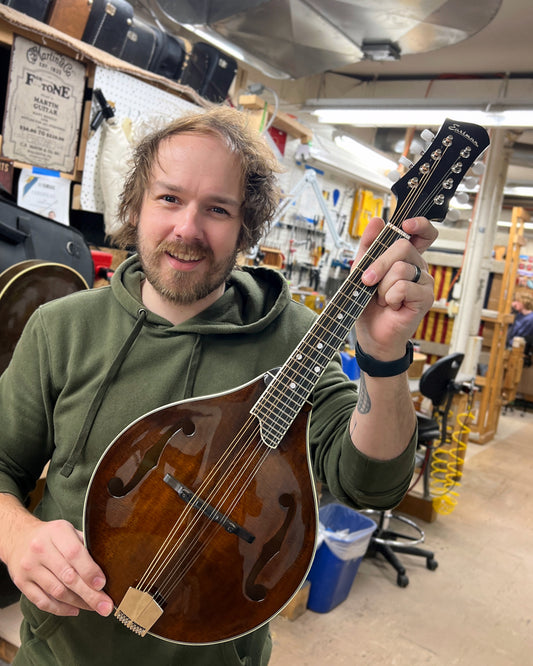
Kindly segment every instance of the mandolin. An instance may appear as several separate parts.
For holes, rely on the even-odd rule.
[[[105,589],[116,605],[115,617],[139,636],[147,634],[183,644],[210,644],[241,637],[269,621],[288,603],[305,580],[314,555],[316,541],[317,505],[306,438],[311,408],[308,400],[321,374],[345,340],[354,323],[369,302],[376,288],[364,286],[360,277],[367,267],[399,238],[410,238],[400,227],[403,220],[420,215],[440,222],[446,215],[450,199],[471,165],[490,143],[484,128],[447,119],[419,161],[391,188],[398,201],[393,216],[279,371],[269,372],[232,391],[170,404],[142,416],[120,433],[103,454],[94,471],[85,500],[84,527],[85,544],[108,578]]]

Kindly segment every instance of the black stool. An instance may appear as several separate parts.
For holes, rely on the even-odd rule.
[[[419,384],[420,393],[432,401],[432,415],[428,416],[417,412],[418,430],[417,449],[426,449],[423,458],[424,498],[431,499],[429,485],[432,453],[435,441],[445,441],[447,434],[447,416],[454,395],[462,390],[462,386],[454,382],[464,357],[463,353],[454,353],[439,359],[422,374]],[[372,515],[378,526],[370,540],[367,555],[371,557],[381,554],[397,572],[397,585],[404,588],[410,583],[405,568],[395,553],[406,554],[425,558],[427,568],[432,571],[439,567],[433,552],[419,547],[425,540],[424,531],[413,521],[393,511],[367,510],[363,512]],[[395,521],[409,528],[409,534],[391,529]],[[443,402],[446,406],[441,409]]]

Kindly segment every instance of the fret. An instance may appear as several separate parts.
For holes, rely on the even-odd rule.
[[[369,303],[377,288],[365,286],[360,278],[366,269],[400,238],[409,240],[410,236],[400,228],[404,219],[421,215],[434,220],[442,220],[446,214],[448,203],[470,165],[488,145],[488,136],[484,129],[472,124],[460,123],[447,119],[433,142],[416,165],[391,188],[397,199],[397,205],[391,219],[385,226],[336,293],[300,343],[267,387],[250,412],[259,419],[263,444],[271,447],[277,447],[303,405],[308,399],[327,366],[345,341],[351,328]]]

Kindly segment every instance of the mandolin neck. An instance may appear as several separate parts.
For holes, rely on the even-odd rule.
[[[400,237],[410,238],[400,227],[403,220],[421,215],[431,220],[442,221],[446,215],[449,203],[462,179],[475,159],[483,152],[490,142],[486,130],[476,125],[446,119],[435,138],[420,158],[392,188],[397,202],[391,221],[387,224],[335,295],[299,345],[270,383],[250,412],[259,419],[263,444],[273,448],[278,446],[330,361],[345,341],[349,331],[370,300],[376,288],[365,286],[361,279],[363,272]]]
[[[341,286],[300,343],[270,383],[250,412],[259,418],[263,443],[273,448],[277,447],[306,401],[329,363],[345,342],[350,330],[369,302],[376,290],[376,286],[366,286],[361,279],[365,270],[399,238],[410,237],[391,221],[381,232]]]

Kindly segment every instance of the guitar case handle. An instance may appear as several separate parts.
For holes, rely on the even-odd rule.
[[[8,242],[13,245],[17,245],[26,241],[30,235],[29,233],[21,229],[17,225],[17,228],[10,226],[1,221],[0,222],[0,238]]]

